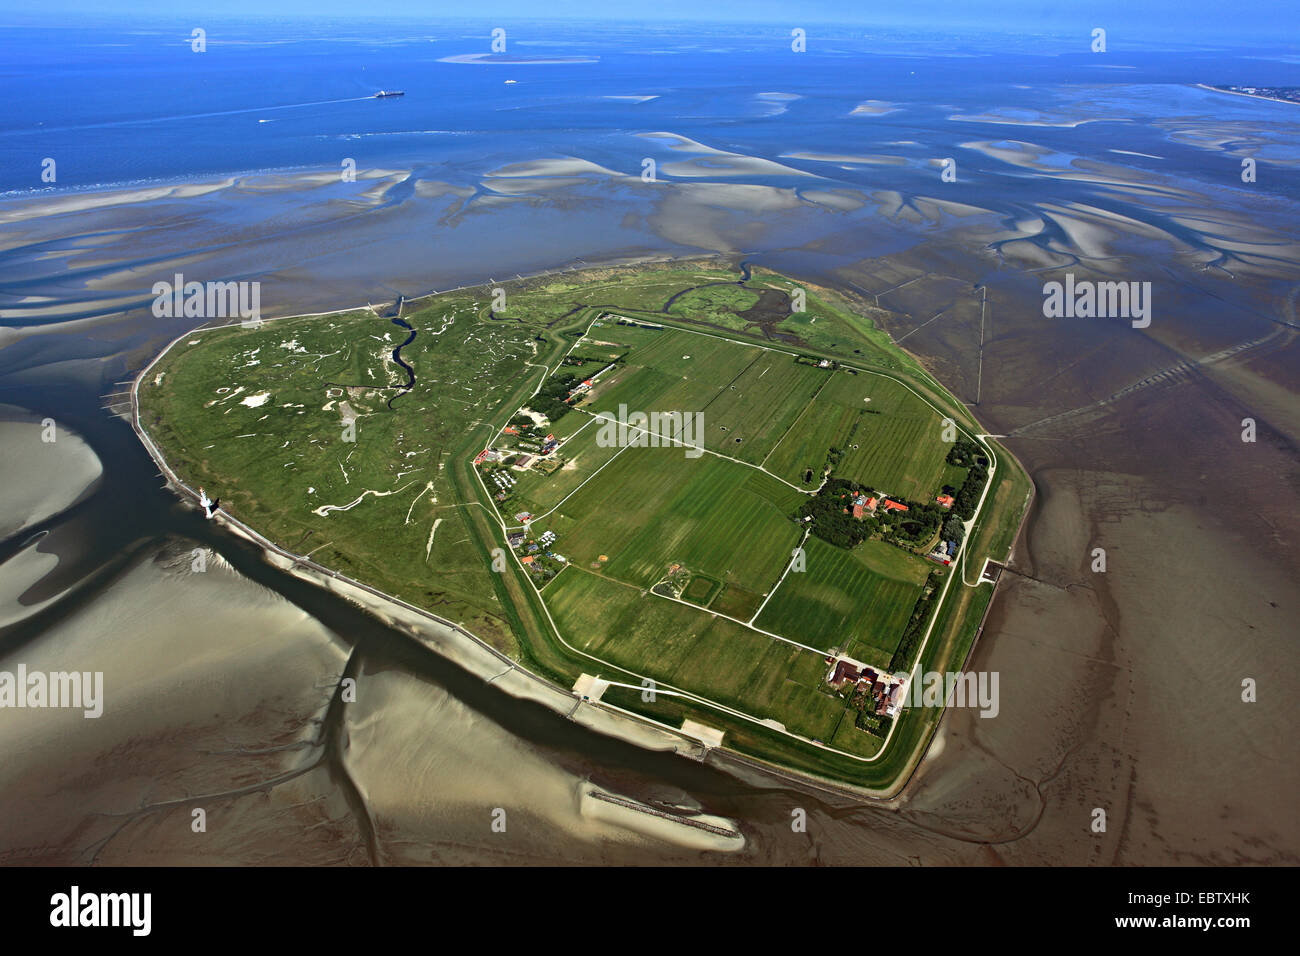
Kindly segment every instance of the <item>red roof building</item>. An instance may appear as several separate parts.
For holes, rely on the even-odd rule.
[[[884,500],[883,505],[884,509],[902,512],[906,512],[910,510],[908,506],[891,500]]]
[[[861,676],[859,669],[850,662],[846,660],[839,660],[836,665],[829,683],[837,685],[845,681],[851,681],[856,682]]]
[[[942,494],[936,497],[936,503],[945,509],[951,509],[954,503],[954,496]]]

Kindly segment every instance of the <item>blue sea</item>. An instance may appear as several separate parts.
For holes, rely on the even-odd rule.
[[[719,149],[775,159],[786,153],[886,153],[919,158],[961,156],[961,143],[973,139],[1033,137],[1066,155],[1115,150],[1159,155],[1162,172],[1181,166],[1194,179],[1206,164],[1195,144],[1171,142],[1153,118],[1209,109],[1225,121],[1294,116],[1297,107],[1205,93],[1191,84],[1300,85],[1300,54],[1281,32],[1276,46],[1131,45],[1115,38],[1104,55],[1090,52],[1088,30],[1032,35],[824,25],[806,29],[806,51],[793,52],[790,28],[776,26],[512,21],[506,32],[506,55],[528,62],[484,64],[444,61],[447,57],[491,53],[492,25],[486,21],[203,21],[206,50],[192,50],[195,21],[108,19],[53,26],[0,20],[0,83],[6,106],[0,114],[0,197],[198,179],[274,170],[337,169],[346,157],[363,167],[482,169],[533,158],[576,155],[619,171],[639,174],[647,143],[637,133],[667,130]],[[1061,111],[1101,120],[1082,127],[1014,124]],[[884,115],[852,114],[867,100],[894,104]],[[1264,141],[1260,148],[1295,158],[1295,143]],[[952,116],[978,117],[995,108],[1004,123],[991,126]],[[781,163],[825,174],[826,164],[786,158]],[[850,186],[868,178],[847,168],[836,175]],[[55,183],[41,180],[47,158],[56,163]],[[373,99],[380,88],[406,91],[401,98]],[[547,58],[581,58],[581,62],[542,62]]]

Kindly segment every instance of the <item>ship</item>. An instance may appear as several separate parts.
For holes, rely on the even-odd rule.
[[[404,95],[404,91],[397,90],[393,91],[385,90],[381,90],[372,95],[376,98],[399,97]]]

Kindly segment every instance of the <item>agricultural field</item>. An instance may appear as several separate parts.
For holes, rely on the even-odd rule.
[[[800,511],[820,486],[832,447],[835,476],[909,500],[929,502],[944,484],[960,484],[965,470],[946,464],[940,424],[946,414],[970,428],[970,414],[929,379],[864,316],[785,277],[759,271],[748,281],[714,264],[593,271],[508,284],[505,308],[493,309],[491,289],[463,290],[395,308],[272,321],[261,328],[200,329],[175,343],[139,385],[140,422],[187,484],[204,486],[228,511],[289,550],[453,621],[564,689],[585,673],[628,685],[609,689],[611,705],[677,727],[685,718],[724,730],[726,746],[762,759],[848,781],[888,781],[913,751],[878,765],[858,762],[881,752],[884,740],[856,724],[857,707],[825,682],[831,651],[883,669],[896,651],[935,565],[902,547],[871,536],[850,550],[806,534]],[[699,446],[611,443],[597,414],[623,410],[702,414],[702,428],[684,431]],[[1014,529],[1024,502],[1001,496],[996,527]],[[648,704],[636,690],[646,678],[669,691]],[[972,612],[949,616],[938,599],[934,617],[968,628]],[[801,542],[806,567],[786,573]],[[790,314],[794,294],[808,297],[805,312]],[[958,635],[945,633],[943,648],[965,648]],[[908,747],[920,746],[921,730],[907,730]],[[491,566],[503,550],[511,558],[504,571]],[[1004,531],[982,538],[1010,547]]]
[[[557,450],[557,460],[564,460],[562,464],[548,475],[535,468],[513,469],[510,473],[515,482],[512,496],[500,509],[508,512],[526,511],[539,516],[549,512],[618,454],[621,449],[613,447],[600,447],[597,439],[599,431],[594,421],[585,415],[570,413],[575,425],[582,426]]]
[[[572,564],[585,568],[606,555],[602,573],[628,584],[648,588],[660,580],[674,563],[726,583],[764,591],[779,575],[801,535],[796,525],[772,501],[749,489],[750,469],[714,455],[688,459],[680,447],[628,447],[549,516],[534,523],[534,532],[557,531],[560,549]],[[757,478],[774,481],[758,471]]]
[[[740,628],[747,648],[783,638],[821,656],[835,651],[884,669],[890,662],[930,570],[925,560],[891,544],[869,539],[850,552],[813,537],[804,545],[807,570],[782,575],[803,535],[793,516],[814,486],[757,468],[793,433],[792,447],[818,450],[817,482],[829,448],[838,441],[845,455],[837,473],[884,477],[894,494],[930,494],[929,482],[942,473],[947,446],[938,441],[940,415],[892,379],[818,367],[793,355],[673,329],[636,331],[642,343],[623,352],[623,363],[566,417],[616,411],[617,406],[702,413],[706,453],[689,456],[681,446],[594,449],[596,429],[585,427],[565,448],[581,449],[570,472],[523,481],[551,485],[549,497],[527,490],[519,499],[537,504],[528,534],[552,540],[568,565],[543,594],[553,616],[562,601],[565,619],[578,623],[565,595],[579,587],[584,595],[596,588],[589,577],[635,589],[641,614],[675,598],[700,607],[659,611],[696,628],[721,627],[711,613],[727,618],[725,631]],[[700,637],[689,628],[671,639],[655,636],[656,653],[621,623],[596,644],[574,644],[608,663],[641,673],[661,662],[670,669],[654,672],[689,693],[712,697],[677,653]],[[764,715],[788,725],[784,710]],[[810,422],[811,443],[795,423]],[[791,698],[784,702],[797,713],[802,704]]]
[[[706,446],[723,454],[756,464],[761,463],[791,427],[812,399],[832,376],[830,371],[795,362],[787,353],[763,352],[704,408]]]
[[[547,591],[546,599],[563,639],[580,653],[591,656],[588,667],[596,670],[602,660],[647,676],[663,687],[697,694],[760,719],[774,719],[801,736],[818,739],[830,738],[846,710],[842,701],[822,691],[826,669],[821,656],[769,638],[727,620],[644,592],[575,567],[565,571]]]
[[[859,661],[883,668],[887,667],[930,571],[924,559],[873,539],[851,551],[833,546],[811,536],[805,544],[806,571],[788,574],[755,621],[756,626],[828,652],[835,649]]]
[[[846,478],[883,493],[915,501],[930,501],[943,485],[947,470],[945,456],[951,446],[942,440],[943,416],[898,382],[885,376],[843,371],[835,373],[800,419],[798,428],[788,431],[765,463],[768,470],[792,484],[815,488],[819,482],[828,447],[840,448],[844,454],[835,468],[836,477]],[[812,482],[807,481],[809,469],[813,471]]]

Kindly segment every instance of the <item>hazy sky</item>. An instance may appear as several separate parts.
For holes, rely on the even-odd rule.
[[[1131,36],[1198,38],[1212,46],[1218,37],[1256,36],[1273,44],[1300,43],[1300,0],[207,0],[0,0],[0,21],[41,17],[49,26],[64,18],[57,14],[65,10],[153,17],[200,16],[216,19],[226,16],[336,17],[355,18],[396,17],[430,20],[447,17],[460,17],[494,23],[514,19],[577,18],[587,20],[703,20],[790,25],[825,22],[887,25],[908,22],[941,30],[985,25],[996,32],[1027,32],[1105,28],[1113,37],[1127,31]]]

